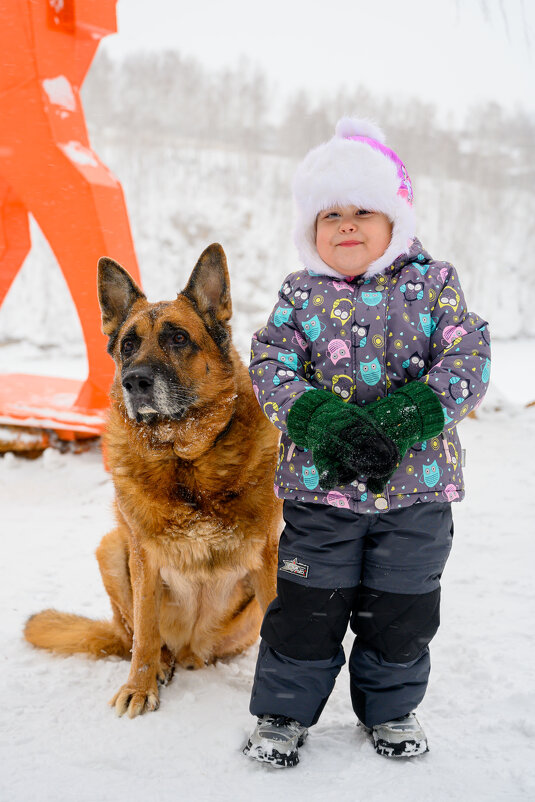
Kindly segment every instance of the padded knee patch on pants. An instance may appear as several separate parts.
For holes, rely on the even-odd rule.
[[[337,654],[346,630],[357,592],[357,588],[348,588],[330,589],[306,587],[292,581],[278,578],[277,598],[269,605],[261,629],[261,636],[272,648],[281,654],[299,660],[318,660],[331,658]]]
[[[356,634],[359,645],[376,649],[387,662],[405,663],[416,659],[425,649],[435,634],[439,626],[440,588],[426,594],[419,595],[390,593],[360,586],[356,605],[352,615],[351,628]]]

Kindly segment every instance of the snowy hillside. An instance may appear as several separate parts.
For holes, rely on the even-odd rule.
[[[94,144],[103,159],[120,178],[125,191],[144,288],[150,300],[173,297],[184,285],[202,249],[215,240],[221,242],[228,255],[234,302],[234,337],[244,356],[248,353],[251,332],[263,324],[274,303],[282,277],[299,268],[291,236],[293,215],[290,187],[296,161],[287,157],[225,149],[212,149],[190,142],[172,140],[165,145],[134,141],[130,146],[103,136]],[[434,181],[418,176],[414,181],[419,236],[434,258],[449,260],[457,266],[469,306],[490,322],[494,338],[535,336],[535,270],[527,220],[535,217],[535,199],[519,190],[482,192],[473,185],[457,180]],[[34,223],[32,231],[33,248],[0,310],[0,342],[26,340],[48,348],[53,344],[62,344],[62,351],[81,356],[84,352],[79,323],[62,276],[46,241]]]

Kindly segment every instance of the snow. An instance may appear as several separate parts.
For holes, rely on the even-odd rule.
[[[32,445],[36,443],[36,441],[41,439],[32,432],[27,432],[23,431],[17,435],[17,439],[21,444]],[[0,425],[0,443],[11,443],[13,439],[13,432],[6,428]],[[2,423],[2,419],[0,417],[0,424]]]
[[[99,164],[91,150],[78,141],[72,140],[67,143],[59,145],[69,159],[75,163],[84,166],[98,167]]]
[[[286,157],[190,144],[182,140],[158,144],[115,142],[112,136],[96,131],[92,138],[96,154],[122,180],[144,289],[150,301],[172,298],[183,288],[202,250],[212,242],[221,242],[227,255],[233,295],[233,334],[241,353],[248,358],[251,332],[264,325],[284,276],[300,267],[292,240],[292,204],[290,188],[296,161]],[[514,188],[485,190],[470,184],[449,179],[438,182],[422,175],[414,179],[419,238],[434,258],[450,260],[458,270],[469,307],[490,322],[493,337],[508,340],[521,336],[535,338],[535,275],[529,224],[535,213],[535,196]],[[84,351],[81,327],[66,283],[48,244],[33,218],[31,222],[32,250],[15,279],[0,310],[0,341],[30,341],[43,348],[60,347],[62,355],[80,355]],[[504,252],[500,220],[510,213],[507,248]],[[69,157],[95,159],[90,150],[85,155],[75,142]],[[100,178],[106,181],[106,167]]]
[[[351,713],[347,667],[342,670],[330,702],[302,750],[300,766],[279,772],[247,760],[239,752],[254,721],[247,711],[257,647],[233,660],[192,673],[178,669],[171,684],[162,690],[160,709],[134,720],[118,719],[106,704],[127,678],[128,663],[113,659],[59,658],[31,648],[22,638],[23,623],[31,613],[49,607],[104,618],[111,614],[93,551],[112,524],[113,489],[97,448],[76,456],[49,449],[38,460],[27,461],[8,453],[0,459],[1,554],[5,568],[1,584],[0,670],[5,691],[0,727],[0,798],[14,802],[85,802],[210,799],[236,802],[296,797],[340,802],[394,800],[524,800],[535,798],[535,774],[533,766],[535,653],[533,572],[535,409],[524,406],[535,399],[532,338],[495,341],[491,386],[477,420],[466,420],[459,431],[467,454],[467,499],[454,507],[456,531],[453,551],[443,577],[442,625],[431,647],[433,666],[429,691],[418,713],[430,739],[431,753],[407,762],[391,762],[377,756]],[[204,246],[221,240],[229,258],[234,309],[233,332],[240,353],[247,360],[251,333],[265,323],[284,275],[298,267],[291,241],[291,208],[288,190],[293,163],[287,159],[206,149],[186,145],[128,150],[111,142],[95,149],[123,180],[145,289],[151,300],[172,297],[181,289]],[[421,181],[424,243],[434,255],[459,263],[463,284],[473,310],[490,321],[493,334],[534,333],[531,297],[533,260],[519,222],[511,234],[509,259],[519,266],[507,294],[494,291],[503,268],[498,241],[481,218],[466,222],[481,240],[472,241],[459,226],[463,197],[475,208],[474,192],[456,182],[442,182],[442,208],[427,202],[435,188]],[[79,323],[65,283],[43,236],[32,221],[33,249],[0,311],[0,370],[85,379],[87,366]],[[74,141],[69,156],[84,165],[95,157]]]
[[[76,111],[76,99],[73,92],[72,87],[68,79],[65,76],[61,75],[54,78],[42,80],[43,88],[51,104],[60,106],[68,111]]]
[[[109,617],[109,607],[93,553],[101,537],[112,525],[112,485],[97,448],[78,456],[50,450],[33,462],[9,454],[0,459],[0,491],[2,503],[2,562],[6,568],[0,588],[3,613],[1,630],[2,682],[7,691],[0,726],[0,754],[5,770],[0,777],[0,798],[16,802],[31,799],[53,802],[161,799],[271,800],[282,797],[379,801],[394,792],[396,800],[521,800],[535,797],[535,776],[532,759],[535,736],[533,689],[535,680],[534,587],[532,578],[535,492],[531,459],[535,446],[535,410],[509,405],[506,410],[494,413],[492,398],[488,409],[462,425],[463,444],[467,449],[467,501],[455,505],[455,545],[443,577],[442,625],[431,647],[433,665],[430,687],[418,713],[429,737],[431,752],[410,762],[390,762],[376,755],[364,733],[356,727],[349,699],[347,666],[343,669],[329,703],[302,750],[300,766],[280,772],[249,761],[239,753],[254,720],[247,711],[257,647],[233,660],[192,673],[178,668],[170,685],[162,690],[160,710],[135,719],[117,718],[106,704],[126,679],[129,664],[113,658],[95,662],[83,657],[60,658],[34,649],[21,636],[25,618],[49,606],[94,617]]]
[[[499,386],[508,400],[512,402],[516,402],[524,405],[535,401],[535,379],[532,371],[526,367],[535,364],[535,338],[522,338],[521,339],[511,340],[494,341],[492,345],[492,374],[494,384]]]

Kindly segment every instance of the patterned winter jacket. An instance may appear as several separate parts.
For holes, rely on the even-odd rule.
[[[362,513],[376,513],[429,501],[460,501],[464,496],[461,450],[456,425],[483,400],[490,377],[490,340],[486,321],[468,311],[455,268],[450,263],[434,261],[415,239],[409,253],[399,257],[390,267],[371,279],[338,280],[302,269],[287,276],[279,293],[279,299],[266,326],[253,335],[250,373],[257,399],[270,420],[282,431],[274,492],[281,498],[329,504]],[[297,448],[287,434],[286,419],[293,402],[304,392],[312,388],[329,389],[345,402],[364,406],[415,380],[427,383],[437,394],[443,407],[446,427],[440,436],[412,445],[381,495],[368,492],[365,475],[326,493],[321,488],[311,452]]]

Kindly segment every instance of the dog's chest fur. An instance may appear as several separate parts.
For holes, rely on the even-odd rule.
[[[160,568],[160,574],[169,602],[189,610],[192,615],[199,611],[203,605],[217,599],[221,600],[221,604],[226,604],[235,587],[237,579],[241,577],[235,571],[214,572],[210,579],[210,586],[204,581],[196,580],[190,575],[186,576],[179,570],[168,567]]]

